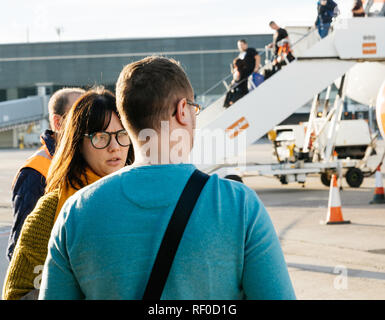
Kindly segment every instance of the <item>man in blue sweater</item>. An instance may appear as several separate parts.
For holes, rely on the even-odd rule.
[[[39,299],[142,299],[161,241],[177,202],[189,178],[196,168],[187,162],[192,146],[198,105],[194,103],[194,93],[186,74],[175,60],[159,57],[150,57],[124,66],[116,85],[117,104],[124,126],[129,132],[135,151],[135,162],[133,166],[124,168],[81,190],[67,200],[54,226],[48,248],[48,254],[43,273]],[[222,179],[213,174],[206,183],[190,217],[177,251],[161,297],[163,299],[220,299],[296,299],[277,235],[264,206],[254,191],[239,182]],[[165,134],[164,121],[170,129]],[[182,142],[174,137],[182,136]]]

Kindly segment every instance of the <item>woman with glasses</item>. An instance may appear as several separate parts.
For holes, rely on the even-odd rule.
[[[47,248],[51,230],[62,207],[66,200],[78,190],[116,171],[133,162],[133,153],[129,136],[123,127],[116,108],[115,96],[109,91],[102,88],[97,88],[87,92],[76,101],[66,117],[64,129],[50,167],[47,178],[46,194],[40,199],[35,208],[29,215],[24,224],[11,261],[8,269],[3,291],[3,299],[37,299],[41,273],[47,254]]]

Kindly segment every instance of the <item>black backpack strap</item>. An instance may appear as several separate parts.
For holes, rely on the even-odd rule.
[[[190,216],[193,210],[201,192],[209,177],[210,176],[196,169],[189,179],[179,199],[162,240],[151,274],[144,293],[143,300],[160,300],[163,290],[177,250]]]

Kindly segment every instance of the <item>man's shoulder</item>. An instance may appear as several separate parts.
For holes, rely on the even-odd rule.
[[[288,35],[288,34],[286,30],[287,29],[281,28],[277,30],[278,36],[277,38],[279,41],[289,36]]]
[[[243,183],[225,178],[220,178],[215,175],[211,177],[213,184],[218,183],[218,193],[215,199],[218,199],[220,209],[221,208],[226,208],[225,211],[228,212],[232,212],[231,216],[240,218],[241,217],[247,217],[250,212],[255,214],[259,214],[264,206],[262,202],[255,191]]]
[[[45,186],[45,179],[43,175],[41,173],[34,169],[29,167],[25,167],[21,168],[16,177],[13,186],[13,191],[16,192],[20,189],[22,188],[26,188],[29,190],[35,189],[35,188],[40,186],[43,187]]]
[[[93,206],[95,205],[99,205],[105,201],[109,200],[116,195],[121,191],[122,175],[128,171],[126,166],[123,168],[100,179],[95,182],[84,187],[78,191],[73,195],[69,199],[73,202],[78,202],[84,205],[89,205]],[[108,205],[107,201],[105,204]]]
[[[247,54],[250,55],[254,55],[258,54],[257,50],[254,48],[253,47],[249,47],[247,50]]]
[[[62,211],[64,211],[64,219],[77,219],[80,215],[83,221],[89,219],[97,209],[104,210],[111,202],[117,194],[119,188],[117,184],[118,183],[114,176],[106,176],[93,183],[86,186],[76,192],[67,199],[62,207]]]
[[[215,174],[210,177],[214,180],[214,181],[212,182],[217,183],[221,192],[223,192],[228,193],[228,197],[238,198],[241,199],[245,200],[250,198],[254,198],[257,200],[258,198],[254,190],[253,190],[247,186],[242,182],[239,182],[231,179],[223,178],[222,178]],[[214,182],[216,180],[218,182]]]
[[[110,190],[116,190],[117,183],[118,184],[120,184],[120,180],[121,174],[120,169],[119,171],[108,175],[102,178],[91,184],[86,186],[74,194],[76,195],[88,198],[90,194],[96,194],[94,193],[100,194],[98,193],[103,194],[109,191]]]
[[[43,175],[40,172],[33,168],[29,167],[21,167],[19,171],[19,178],[32,177],[38,177]]]

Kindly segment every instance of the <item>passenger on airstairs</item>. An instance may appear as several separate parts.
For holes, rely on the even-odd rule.
[[[327,36],[329,32],[330,27],[333,20],[339,13],[338,5],[332,0],[321,0],[317,2],[317,18],[315,24],[315,25],[318,29],[319,34],[321,38],[323,38]]]
[[[260,56],[256,49],[249,47],[247,42],[244,38],[237,41],[237,46],[240,52],[239,57],[233,60],[232,69],[233,79],[231,83],[224,102],[224,107],[227,108],[245,95],[249,92],[248,83],[249,77],[253,84],[250,89],[251,90],[259,85],[264,79],[262,75],[258,73],[260,66]]]
[[[276,71],[280,70],[282,66],[293,61],[295,58],[292,53],[289,37],[287,31],[283,28],[279,27],[273,20],[269,24],[270,28],[276,31],[273,37],[273,42],[266,47],[274,49],[274,53],[273,68]]]
[[[249,90],[251,90],[257,86],[264,81],[264,77],[259,73],[261,62],[261,58],[258,52],[255,48],[248,47],[247,40],[242,39],[237,42],[237,45],[240,52],[238,57],[246,62],[246,73],[250,83],[253,85],[249,86]]]
[[[251,75],[252,75],[253,72],[258,72],[260,65],[260,56],[257,50],[254,48],[249,47],[247,41],[244,39],[240,39],[242,40],[238,40],[237,45],[240,52],[239,56],[237,57],[245,61],[246,65],[246,71],[247,77]]]
[[[225,109],[231,105],[248,93],[248,82],[247,84],[248,77],[248,73],[247,66],[245,61],[239,58],[235,58],[233,62],[232,69],[233,79],[230,85],[229,91],[227,92],[224,104]]]
[[[364,11],[362,0],[355,0],[354,3],[352,10],[353,17],[365,17],[365,9]]]

